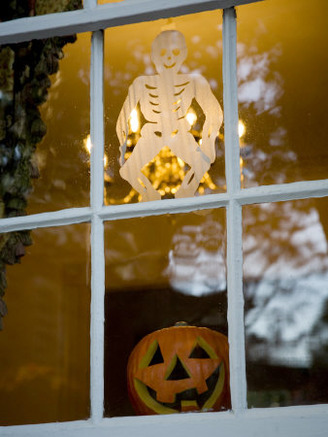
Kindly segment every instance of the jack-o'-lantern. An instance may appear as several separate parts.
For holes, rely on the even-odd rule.
[[[193,411],[218,411],[230,408],[229,370],[228,345],[227,337],[220,333],[204,327],[195,327],[183,323],[156,331],[147,335],[136,345],[129,358],[127,370],[128,390],[131,402],[137,414],[166,414]]]

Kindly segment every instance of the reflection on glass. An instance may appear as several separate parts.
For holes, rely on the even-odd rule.
[[[176,322],[183,320],[190,325],[210,328],[227,336],[226,299],[225,236],[225,210],[215,210],[201,215],[196,213],[126,220],[107,223],[105,229],[106,257],[106,282],[105,363],[105,416],[133,415],[134,411],[128,397],[126,371],[128,359],[133,349],[141,339],[157,330],[174,326]],[[157,399],[176,412],[183,411],[187,408],[194,410],[206,404],[204,384],[191,398],[180,399],[177,393],[188,387],[184,386],[176,390],[177,397],[164,398],[158,391],[158,387],[154,381],[148,384],[157,394]],[[172,370],[176,367],[166,355],[158,369],[167,376],[171,373],[166,369],[171,363]],[[230,400],[227,387],[224,382],[227,397],[222,408],[229,408]],[[182,367],[189,368],[187,364],[181,357]],[[180,400],[186,401],[182,404],[173,404]],[[150,349],[148,354],[153,356],[154,349]],[[144,410],[137,408],[143,414],[148,414]],[[161,337],[157,340],[161,347]],[[165,346],[161,353],[165,355]],[[225,375],[227,379],[229,369]],[[203,393],[203,398],[198,397]]]
[[[247,349],[247,377],[249,407],[265,407],[328,403],[327,385],[328,381],[328,287],[328,271],[327,240],[328,234],[327,199],[316,199],[244,207],[244,261],[246,312],[245,316]]]
[[[85,206],[89,202],[88,162],[89,156],[83,147],[83,140],[89,131],[89,54],[90,44],[88,35],[79,35],[77,39],[73,36],[39,40],[8,46],[3,46],[0,51],[1,88],[0,111],[0,217],[23,215],[27,213],[35,213],[75,206]]]
[[[68,0],[54,1],[34,0],[32,1],[8,1],[2,2],[0,13],[0,21],[6,21],[18,18],[35,16],[53,13],[69,11],[81,9],[83,1],[81,0]]]
[[[1,263],[1,296],[3,291],[4,281],[8,284],[5,296],[8,313],[3,319],[3,329],[0,333],[0,349],[1,353],[0,368],[0,425],[11,425],[84,419],[89,416],[89,321],[90,292],[89,255],[89,225],[75,225],[71,226],[35,230],[31,232],[30,246],[26,249],[26,253],[19,265],[5,267]],[[1,253],[1,261],[6,257],[6,264],[12,263],[11,252],[10,237],[18,233],[0,235]],[[21,245],[12,256],[23,255]],[[5,306],[0,298],[0,312]]]
[[[105,73],[106,144],[105,149],[108,166],[105,172],[105,203],[110,204],[189,196],[225,190],[224,163],[222,133],[217,136],[222,120],[221,110],[218,101],[222,107],[221,60],[222,41],[219,35],[221,18],[218,12],[212,12],[128,26],[106,30]]]
[[[269,184],[328,178],[328,157],[325,128],[328,109],[327,75],[328,61],[326,55],[327,37],[325,16],[328,11],[328,3],[319,0],[310,3],[305,0],[273,0],[239,7],[237,11],[238,27],[238,81],[239,115],[247,128],[241,142],[243,186],[248,187],[261,184]],[[288,17],[288,25],[282,25]],[[314,64],[318,67],[313,75]]]
[[[84,143],[90,131],[89,122],[89,71],[90,49],[90,34],[79,34],[76,41],[64,47],[64,58],[59,62],[59,71],[51,77],[52,80],[47,100],[40,108],[41,117],[46,127],[46,133],[41,143],[37,145],[35,159],[39,173],[38,178],[34,180],[33,189],[28,199],[28,212],[32,213],[71,207],[87,206],[89,202],[89,152],[84,148]]]

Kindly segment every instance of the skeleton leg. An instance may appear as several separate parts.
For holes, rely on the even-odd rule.
[[[144,166],[153,159],[162,147],[161,143],[154,141],[151,145],[141,137],[135,147],[131,155],[124,164],[119,171],[122,178],[128,181],[133,188],[142,196],[142,201],[157,200],[161,198],[160,193],[156,191],[147,177],[141,171]]]
[[[189,141],[185,144],[186,141],[182,142],[180,138],[180,144],[181,148],[176,147],[172,147],[172,151],[191,167],[185,176],[181,185],[179,189],[175,195],[176,198],[189,197],[193,196],[197,189],[201,180],[210,167],[211,163],[207,155],[204,154],[196,142],[191,134],[183,138],[187,137]]]

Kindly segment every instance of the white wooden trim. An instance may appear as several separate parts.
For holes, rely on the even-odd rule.
[[[105,271],[104,248],[104,228],[102,220],[95,215],[92,220],[91,233],[91,317],[90,338],[91,342],[90,353],[90,392],[91,414],[91,420],[93,424],[99,424],[102,420],[103,416],[104,396],[104,321]]]
[[[245,352],[244,306],[243,281],[243,264],[242,241],[242,208],[236,201],[231,200],[227,209],[227,269],[228,319],[228,327],[230,380],[232,409],[237,414],[243,411],[247,408],[246,361]]]
[[[31,215],[15,217],[5,218],[0,219],[0,233],[3,233],[26,229],[33,229],[45,227],[59,226],[80,223],[86,222],[91,220],[92,213],[90,207],[85,207],[83,208],[71,208],[53,212],[49,212]]]
[[[310,197],[320,198],[328,196],[328,179],[323,180],[311,181],[305,181],[283,184],[269,185],[244,189],[233,196],[242,205],[266,202],[275,202],[309,198]]]
[[[93,33],[92,40],[91,57],[90,76],[90,126],[91,148],[91,166],[90,170],[91,176],[91,188],[90,199],[93,212],[97,212],[103,207],[104,155],[104,110],[103,105],[104,101],[103,94],[104,81],[103,66],[104,53],[103,32],[98,31]]]
[[[75,33],[100,30],[110,27],[177,16],[185,14],[200,12],[208,10],[221,9],[237,5],[259,1],[261,0],[164,0],[157,1],[151,0],[125,0],[121,2],[104,5],[100,5],[94,8],[87,8],[80,10],[18,19],[0,23],[0,45],[8,43],[16,43],[32,39],[37,39],[55,36],[61,36]]]
[[[284,184],[261,186],[244,189],[229,196],[227,193],[211,194],[192,198],[180,199],[177,203],[175,199],[165,199],[160,201],[119,205],[104,206],[96,213],[104,220],[114,220],[146,216],[166,214],[187,213],[196,210],[209,209],[228,206],[229,199],[235,200],[241,205],[254,204],[266,202],[276,202],[310,198],[319,198],[328,196],[328,180],[319,180],[317,181],[306,181]],[[84,207],[82,208],[73,208],[57,211],[24,216],[0,219],[0,233],[26,229],[32,229],[45,227],[66,225],[91,221],[92,215],[92,208]]]
[[[234,196],[240,193],[240,152],[238,132],[237,68],[236,61],[237,36],[236,31],[236,16],[234,8],[224,9],[223,18],[223,94],[225,129],[225,163],[227,186],[227,191],[230,198],[227,210],[227,282],[228,304],[228,330],[230,365],[230,381],[232,409],[237,414],[247,408],[247,394],[246,383],[244,331],[244,311],[242,251],[242,219],[241,206],[234,200]]]
[[[138,217],[145,216],[158,215],[174,213],[186,213],[198,210],[216,208],[226,206],[228,203],[228,197],[227,193],[222,193],[218,194],[213,194],[191,198],[182,198],[177,201],[176,199],[165,199],[158,201],[154,201],[141,203],[118,205],[105,206],[98,214],[105,220],[112,220]]]
[[[238,131],[238,100],[237,93],[238,89],[236,55],[237,40],[236,29],[236,20],[234,8],[224,9],[223,18],[223,94],[224,116],[224,122],[225,162],[225,169],[228,193],[232,196],[236,193],[240,191],[240,151]]]
[[[167,416],[147,416],[104,419],[101,424],[95,425],[90,421],[82,421],[36,425],[5,427],[0,427],[0,435],[4,437],[62,437],[142,437],[164,437],[179,437],[188,435],[188,437],[210,437],[214,436],[239,437],[255,437],[259,436],[274,437],[280,436],[289,437],[295,436],[300,437],[326,437],[328,426],[328,407],[319,405],[306,407],[290,407],[270,409],[256,409],[246,410],[242,413],[236,414],[229,412],[194,414],[179,414]]]
[[[91,115],[90,120],[91,144],[91,200],[92,215],[91,230],[91,313],[90,386],[91,418],[94,424],[100,423],[103,416],[104,394],[104,311],[105,277],[104,228],[102,220],[97,214],[103,205],[104,157],[104,120],[103,95],[104,79],[103,68],[104,56],[103,52],[104,48],[103,31],[97,31],[92,35],[90,78],[91,85],[90,90]]]

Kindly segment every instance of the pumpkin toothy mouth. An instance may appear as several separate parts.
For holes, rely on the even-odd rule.
[[[157,399],[157,392],[136,378],[134,380],[135,389],[140,397],[147,406],[158,414],[165,414],[181,412],[185,406],[191,406],[195,407],[195,410],[204,410],[202,411],[210,410],[220,395],[224,386],[225,370],[222,362],[215,370],[210,377],[206,379],[208,390],[200,394],[198,392],[196,388],[190,388],[176,394],[175,401],[171,403],[159,402]]]

